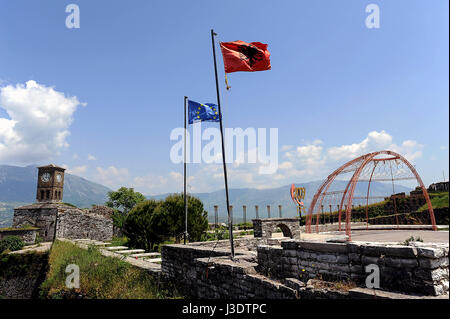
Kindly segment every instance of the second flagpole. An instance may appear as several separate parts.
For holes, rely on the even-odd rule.
[[[233,228],[232,217],[230,213],[229,196],[228,189],[227,174],[225,154],[224,138],[223,133],[222,115],[221,110],[219,89],[217,67],[215,49],[215,45],[214,36],[217,35],[211,28],[211,34],[213,54],[215,74],[216,87],[218,107],[219,114],[220,128],[222,144],[222,152],[224,175],[225,186],[226,198],[226,203],[228,216],[229,232],[231,251],[231,258],[234,258],[235,254],[234,253],[233,232]]]
[[[187,198],[187,158],[186,154],[187,152],[186,147],[187,141],[186,143],[187,133],[187,117],[186,113],[187,113],[186,107],[187,109],[188,98],[186,95],[184,98],[184,198],[185,220],[185,229],[184,240],[184,244],[186,244],[188,231],[188,219]]]

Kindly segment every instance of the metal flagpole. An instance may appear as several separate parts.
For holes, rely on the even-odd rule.
[[[215,45],[214,36],[217,35],[211,28],[211,34],[213,54],[215,74],[216,87],[218,107],[219,114],[220,128],[222,144],[222,153],[224,173],[225,188],[226,196],[226,202],[228,217],[229,229],[229,233],[231,249],[231,256],[233,259],[235,255],[234,253],[233,234],[232,230],[233,226],[232,221],[232,217],[230,212],[229,197],[228,190],[227,175],[225,155],[225,151],[223,131],[222,116],[221,110],[220,99],[218,79],[217,67],[215,49]]]
[[[184,244],[186,244],[187,236],[187,227],[188,221],[187,216],[188,212],[187,207],[187,167],[186,152],[187,124],[186,111],[187,106],[188,98],[186,95],[184,98],[184,151],[184,199],[185,219],[185,229],[184,240]]]

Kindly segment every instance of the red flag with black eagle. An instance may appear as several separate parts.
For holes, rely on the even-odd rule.
[[[270,54],[267,49],[268,45],[263,43],[257,42],[248,43],[241,41],[235,41],[231,42],[220,42],[221,49],[223,57],[225,69],[225,73],[230,73],[240,71],[244,71],[248,72],[269,70],[271,69],[270,60]]]

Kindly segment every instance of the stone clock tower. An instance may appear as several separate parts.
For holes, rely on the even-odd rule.
[[[89,239],[107,241],[112,239],[114,232],[114,228],[112,217],[114,211],[110,208],[102,206],[94,206],[89,209],[80,209],[72,205],[68,205],[62,202],[63,197],[64,175],[65,169],[52,164],[44,166],[38,167],[36,202],[32,204],[14,208],[13,227],[23,230],[24,226],[33,226],[26,231],[37,231],[40,238],[45,241],[52,241],[57,238],[78,239]]]
[[[65,169],[52,164],[46,166],[38,167],[38,172],[37,191],[36,198],[37,202],[45,202],[49,203],[54,202],[62,202],[63,195],[64,177],[64,173]]]

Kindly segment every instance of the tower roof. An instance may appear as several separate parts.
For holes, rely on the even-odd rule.
[[[37,167],[40,168],[57,168],[63,170],[65,170],[65,168],[58,166],[54,164],[49,164],[47,165]]]

